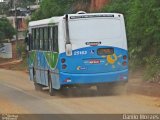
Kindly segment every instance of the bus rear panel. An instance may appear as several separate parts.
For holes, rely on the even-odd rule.
[[[69,16],[69,30],[70,38],[72,46],[72,56],[67,56],[65,52],[60,53],[58,67],[60,71],[59,74],[59,78],[61,85],[88,84],[108,83],[113,82],[124,82],[128,81],[128,58],[127,43],[125,31],[123,15],[121,14],[114,14],[113,16],[110,14],[96,14],[95,18],[93,13],[88,15],[76,15],[78,16],[72,15]]]

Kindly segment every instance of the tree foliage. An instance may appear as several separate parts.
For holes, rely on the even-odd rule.
[[[39,9],[33,14],[32,19],[33,20],[48,18],[54,16],[58,16],[64,14],[66,11],[67,13],[67,11],[71,5],[75,0],[43,0],[40,5],[40,9]]]
[[[16,5],[16,7],[27,7],[29,5],[34,4],[36,0],[10,0],[8,4],[10,7],[10,8],[14,8],[14,5]]]
[[[9,10],[8,12],[9,7],[9,4],[4,3],[0,3],[0,15],[7,14],[8,14]]]
[[[32,20],[35,20],[47,18],[55,16],[61,16],[68,13],[74,13],[78,11],[78,9],[82,10],[87,11],[89,3],[92,1],[90,0],[43,0],[40,5],[40,9],[37,10],[32,16]]]
[[[116,12],[123,13],[125,17],[126,23],[127,34],[129,50],[130,59],[130,63],[135,66],[144,65],[142,66],[147,66],[147,70],[149,71],[155,69],[154,64],[159,66],[160,69],[160,64],[157,64],[160,57],[160,13],[159,15],[160,7],[160,1],[158,0],[111,0],[110,4],[105,6],[103,10],[105,12]],[[158,71],[154,72],[153,72],[151,76],[154,76]],[[152,61],[152,65],[150,64]],[[148,71],[147,74],[149,73]]]
[[[8,20],[9,19],[4,18],[0,18],[0,41],[1,41],[5,39],[11,39],[16,32],[12,25],[11,24]]]

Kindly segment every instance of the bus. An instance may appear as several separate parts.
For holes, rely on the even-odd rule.
[[[29,22],[28,42],[28,60],[30,80],[34,81],[35,88],[38,89],[45,87],[49,87],[49,94],[54,96],[54,91],[60,90],[65,87],[69,88],[79,86],[97,86],[97,90],[105,89],[109,85],[119,83],[127,83],[128,79],[128,57],[127,42],[125,28],[124,18],[122,14],[118,13],[86,13],[81,11],[75,14],[65,14],[64,16],[56,17],[35,21]]]

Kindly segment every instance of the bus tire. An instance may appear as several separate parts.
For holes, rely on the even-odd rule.
[[[50,72],[48,75],[48,81],[49,91],[49,95],[52,96],[54,95],[54,91],[52,86],[52,82]]]

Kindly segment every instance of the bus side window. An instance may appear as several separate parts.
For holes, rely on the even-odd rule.
[[[49,41],[48,36],[48,27],[45,27],[44,30],[44,50],[47,51],[48,51],[48,39]]]
[[[40,36],[39,32],[39,28],[36,29],[36,33],[35,46],[36,50],[39,50],[39,34]]]
[[[52,51],[52,43],[53,39],[52,32],[52,27],[47,28],[49,29],[49,50]]]
[[[40,28],[40,50],[43,50],[44,40],[44,32],[43,28]]]
[[[47,44],[48,42],[48,46],[47,47],[49,52],[50,48],[49,44],[50,42],[50,27],[47,27],[48,31],[48,39]]]
[[[32,29],[32,48],[30,49],[34,50],[35,38],[35,32],[34,34],[35,29]]]
[[[32,33],[28,33],[26,40],[27,44],[28,46],[29,44],[29,51],[32,50],[33,50],[33,44]]]
[[[53,51],[58,52],[58,26],[54,26],[52,32],[53,30]]]

